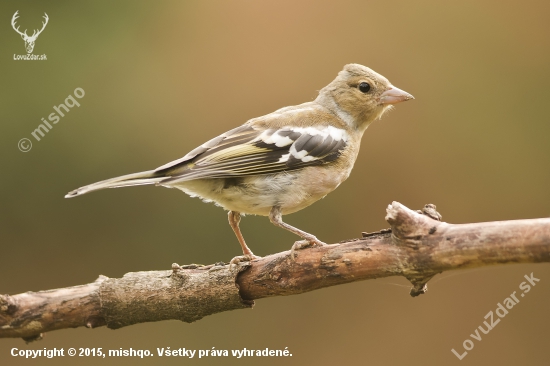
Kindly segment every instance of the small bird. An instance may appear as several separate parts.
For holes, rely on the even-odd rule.
[[[272,223],[297,235],[303,239],[293,244],[292,251],[308,246],[327,245],[313,235],[283,222],[282,216],[296,212],[324,197],[348,178],[358,155],[362,136],[369,124],[378,119],[396,103],[414,99],[412,95],[393,86],[386,78],[367,67],[357,64],[348,64],[331,83],[322,89],[314,101],[282,108],[264,116],[251,119],[242,125],[208,141],[181,158],[149,171],[126,175],[102,181],[82,187],[68,193],[65,197],[70,198],[101,189],[154,184],[169,188],[178,188],[192,197],[199,197],[206,202],[212,202],[228,211],[228,220],[242,248],[243,256],[235,257],[231,262],[248,261],[257,258],[246,244],[239,227],[242,213],[268,216]]]

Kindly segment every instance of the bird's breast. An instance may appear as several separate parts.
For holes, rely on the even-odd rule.
[[[308,167],[298,170],[266,175],[247,176],[232,178],[200,179],[178,183],[174,187],[182,190],[191,196],[198,197],[208,202],[213,202],[227,210],[235,211],[247,214],[267,216],[273,206],[280,206],[283,214],[289,214],[300,210],[312,204],[322,198],[335,189],[349,176],[350,169],[341,169],[332,164],[328,166],[320,166]]]

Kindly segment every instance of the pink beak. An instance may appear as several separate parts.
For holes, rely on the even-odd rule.
[[[395,104],[409,100],[414,98],[412,95],[400,89],[393,86],[391,88],[387,90],[381,95],[380,102],[382,104]]]

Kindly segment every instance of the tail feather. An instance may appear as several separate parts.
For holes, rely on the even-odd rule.
[[[152,170],[143,172],[131,174],[109,179],[81,187],[68,193],[64,198],[70,198],[78,196],[98,190],[109,188],[114,188],[143,185],[155,184],[167,178],[167,177]]]

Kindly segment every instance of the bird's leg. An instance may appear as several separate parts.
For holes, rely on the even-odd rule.
[[[239,224],[241,219],[241,216],[239,212],[229,211],[228,214],[228,219],[229,223],[233,230],[242,248],[244,256],[250,256],[254,257],[254,255],[250,249],[248,247],[240,230]]]
[[[235,234],[242,248],[243,252],[243,256],[239,256],[235,257],[231,260],[230,264],[236,264],[240,262],[249,261],[256,259],[260,257],[254,255],[252,251],[248,247],[240,230],[239,225],[241,218],[240,212],[230,211],[228,213],[228,219],[229,223]]]
[[[301,230],[286,223],[282,221],[282,217],[281,208],[278,206],[273,206],[270,212],[269,217],[270,221],[275,225],[279,227],[283,228],[299,236],[305,240],[295,242],[291,249],[291,258],[294,258],[294,254],[295,250],[302,249],[311,246],[323,246],[327,244],[318,239],[313,235]]]

